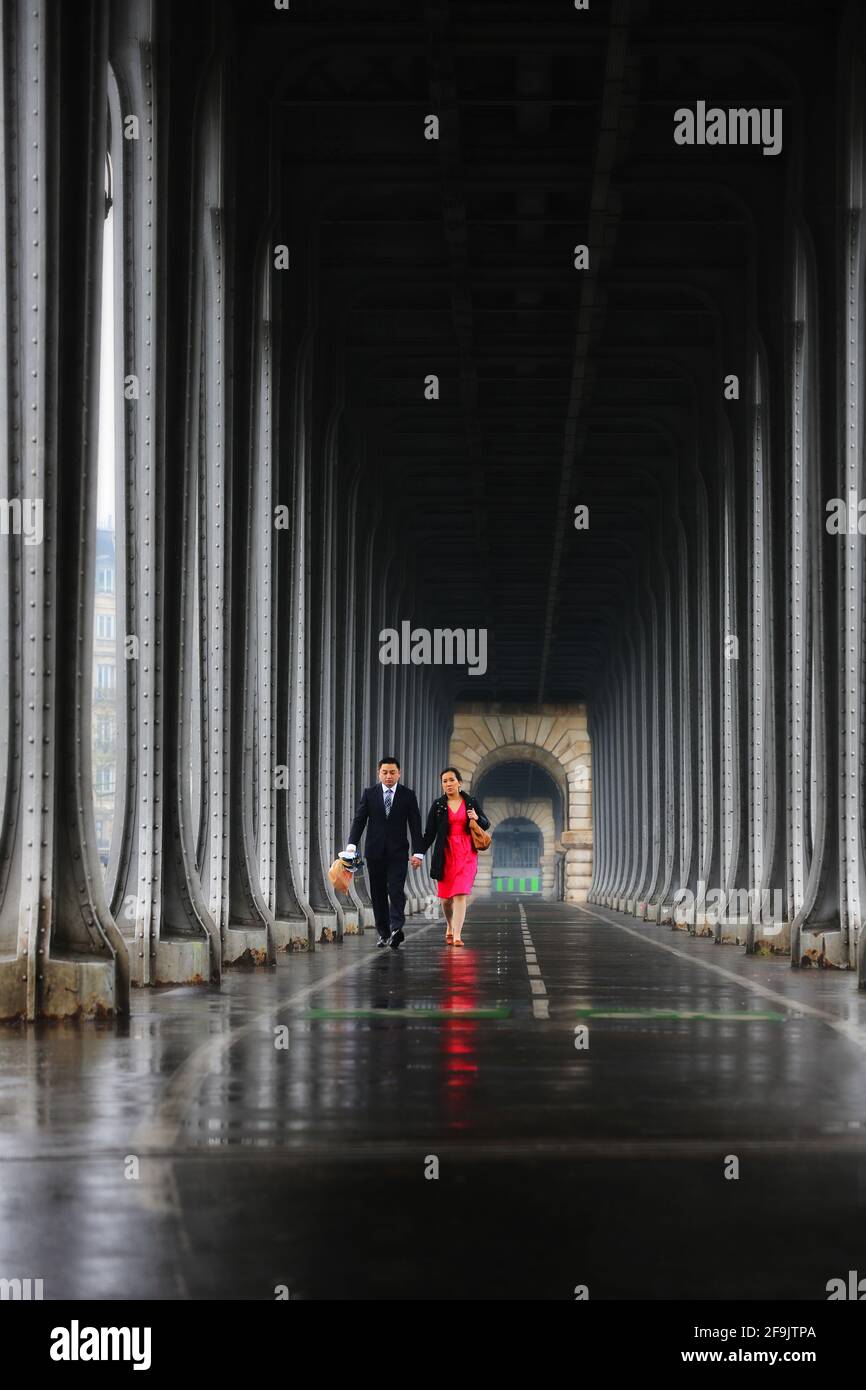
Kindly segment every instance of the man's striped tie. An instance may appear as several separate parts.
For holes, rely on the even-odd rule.
[[[392,787],[385,787],[384,792],[384,800],[386,819],[390,814],[394,792]]]

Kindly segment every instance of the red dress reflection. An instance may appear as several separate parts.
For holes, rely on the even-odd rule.
[[[469,1103],[478,1068],[475,1036],[478,1028],[478,1020],[456,1016],[443,1022],[440,1035],[443,1060],[443,1074],[446,1121],[450,1129],[465,1129],[469,1121]],[[476,959],[474,953],[466,952],[457,953],[447,952],[440,957],[445,976],[442,1007],[446,1009],[471,1009],[479,1007]]]

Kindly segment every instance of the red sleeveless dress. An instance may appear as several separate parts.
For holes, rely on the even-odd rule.
[[[466,831],[467,812],[465,802],[461,801],[459,809],[454,813],[448,805],[449,830],[444,853],[444,877],[438,881],[438,898],[449,898],[455,895],[469,894],[473,887],[477,869],[477,855],[472,848],[471,837]]]

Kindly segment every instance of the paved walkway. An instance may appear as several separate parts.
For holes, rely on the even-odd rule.
[[[573,1299],[576,1285],[587,1285],[590,1298],[826,1298],[826,1281],[866,1267],[866,1003],[848,974],[792,969],[612,913],[528,900],[473,904],[463,952],[444,948],[440,924],[412,921],[400,953],[376,951],[372,933],[284,961],[276,971],[228,972],[221,992],[190,988],[135,993],[128,1025],[0,1027],[0,1277],[43,1278],[46,1298],[272,1298],[280,1285],[294,1298]]]

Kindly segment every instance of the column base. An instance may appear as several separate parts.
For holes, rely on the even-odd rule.
[[[26,1018],[27,997],[26,976],[27,970],[26,959],[13,958],[0,960],[0,1021],[7,1022]]]
[[[54,957],[46,961],[43,967],[43,986],[39,1017],[49,1019],[77,1018],[86,1019],[112,1018],[117,1015],[116,982],[116,963],[113,957],[95,960],[70,956]]]
[[[285,953],[310,950],[308,926],[306,918],[290,919],[276,920],[274,924],[274,936],[275,950],[279,953]]]
[[[153,972],[153,984],[158,985],[207,985],[210,981],[210,942],[206,939],[161,940],[157,942]],[[141,986],[141,977],[138,968],[142,963],[134,946],[130,943],[132,962],[131,971],[132,983]]]
[[[338,921],[336,913],[315,912],[315,942],[328,944],[338,940]]]
[[[264,966],[269,964],[267,935],[263,928],[227,927],[223,934],[223,966]]]

